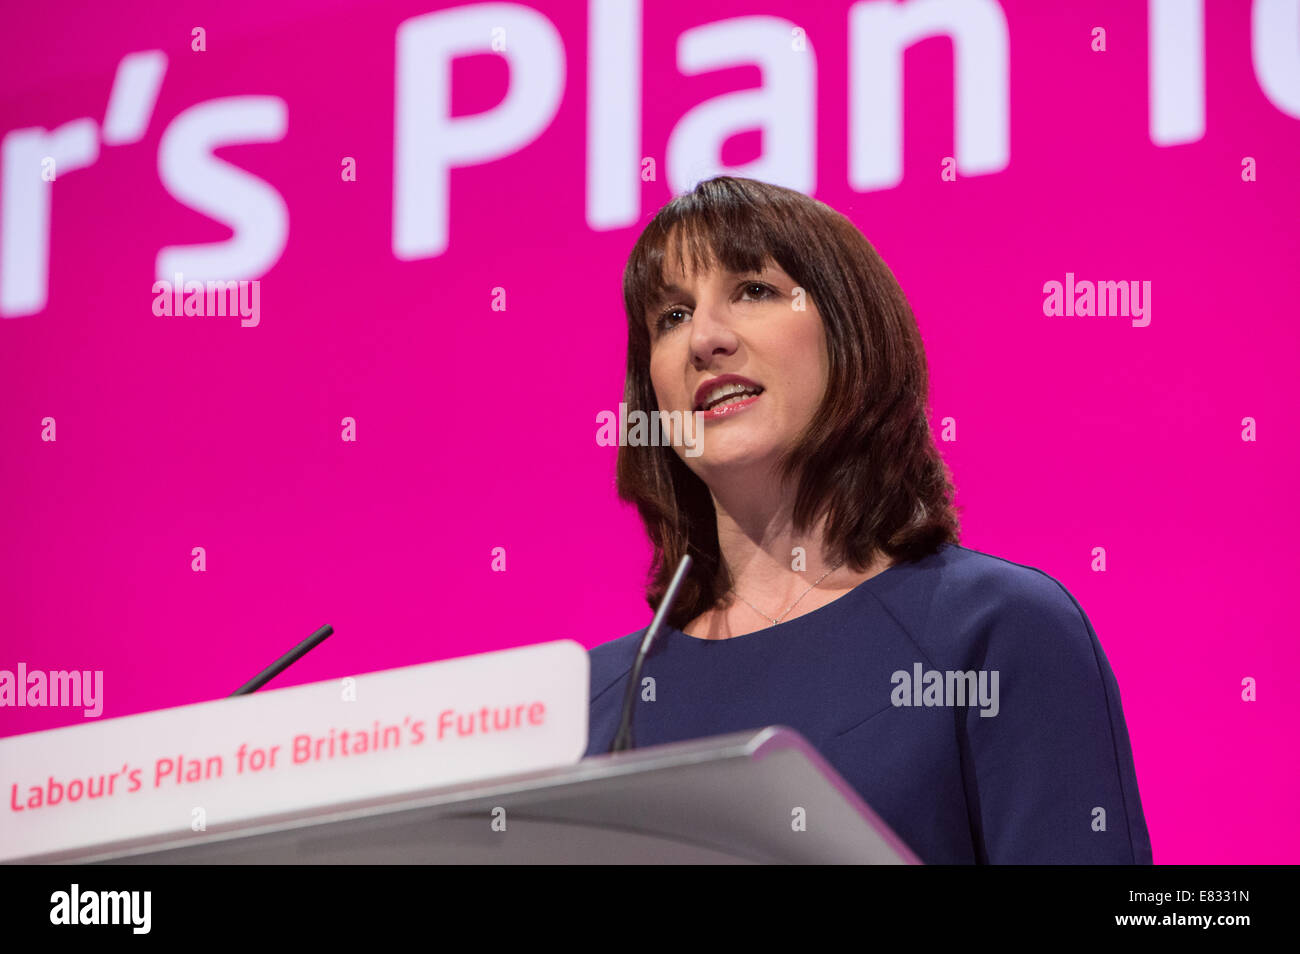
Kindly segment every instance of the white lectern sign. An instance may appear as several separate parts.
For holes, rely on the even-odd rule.
[[[159,835],[198,833],[229,823],[364,802],[373,798],[577,763],[587,747],[589,663],[585,649],[573,640],[557,642],[378,672],[0,739],[0,783],[6,804],[0,815],[0,860],[11,860]]]

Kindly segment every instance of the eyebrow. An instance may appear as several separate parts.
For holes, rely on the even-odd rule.
[[[670,300],[677,297],[685,296],[689,294],[686,290],[675,284],[671,283],[659,286],[655,293],[651,297],[646,308],[653,310],[665,304]]]
[[[659,286],[658,290],[652,295],[647,307],[652,310],[664,304],[675,297],[688,296],[691,292],[673,283],[668,283]],[[740,277],[763,274],[767,269],[760,268],[749,270],[740,270],[722,269],[725,275],[733,277]]]

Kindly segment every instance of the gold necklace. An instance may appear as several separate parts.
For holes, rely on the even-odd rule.
[[[734,587],[729,591],[743,601],[760,616],[771,621],[772,625],[776,625],[790,613],[799,602],[821,582],[828,576],[843,565],[843,560],[833,566],[824,574],[804,591],[779,617],[773,618],[764,613],[737,592]]]

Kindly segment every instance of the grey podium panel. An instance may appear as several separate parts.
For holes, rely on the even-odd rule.
[[[186,831],[97,849],[21,859],[26,862],[138,864],[421,864],[568,863],[918,863],[910,853],[809,743],[792,729],[772,727],[585,759],[575,765],[398,796],[195,833]],[[505,831],[493,830],[494,809],[504,809]],[[794,830],[795,809],[802,809],[807,830]]]

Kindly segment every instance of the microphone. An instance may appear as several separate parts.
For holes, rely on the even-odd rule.
[[[649,652],[667,614],[675,600],[692,562],[688,554],[683,556],[647,630],[633,665],[625,694],[619,728],[609,751],[614,752],[624,751],[633,747],[631,723],[643,663]]]
[[[327,624],[322,627],[233,693],[231,697],[252,693],[265,684],[333,633],[333,627]]]

